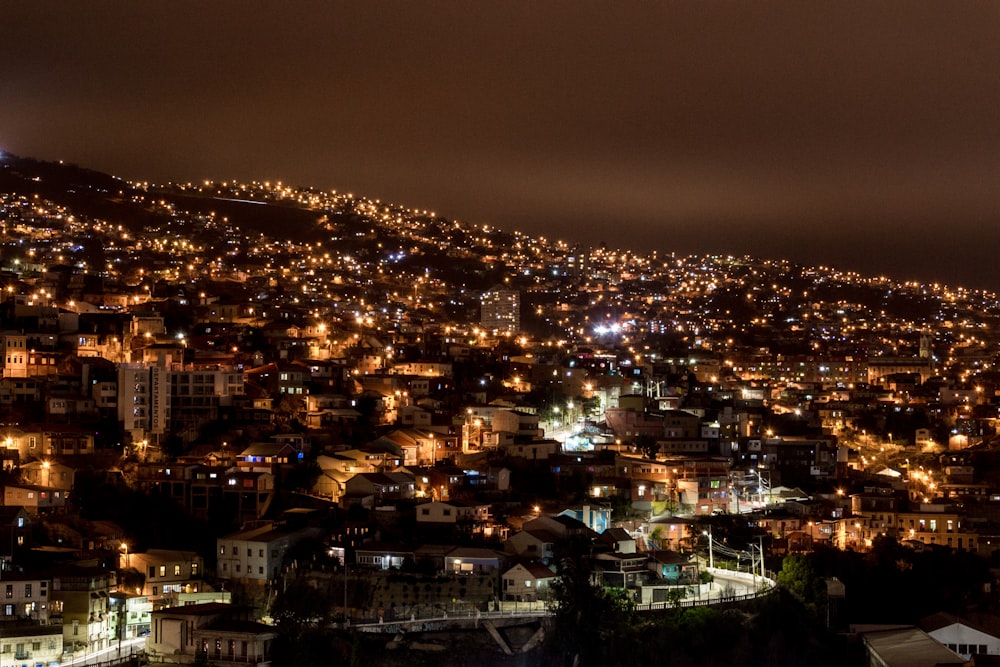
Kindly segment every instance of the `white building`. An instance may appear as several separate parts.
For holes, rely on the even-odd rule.
[[[938,613],[921,620],[920,627],[937,641],[969,661],[973,655],[1000,655],[1000,638],[986,631],[967,619],[960,619],[950,614],[944,613]]]
[[[292,529],[270,523],[265,525],[232,533],[217,539],[218,554],[217,567],[217,575],[223,579],[253,581],[263,584],[278,577],[284,557],[289,548],[304,538],[318,535],[318,531],[312,528]]]
[[[5,332],[0,335],[0,362],[2,369],[2,377],[10,377],[23,378],[27,377],[28,356],[26,335],[13,332]]]

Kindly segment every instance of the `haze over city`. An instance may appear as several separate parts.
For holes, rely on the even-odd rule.
[[[481,2],[471,6],[431,3],[298,3],[293,10],[231,2],[161,4],[18,2],[4,4],[4,38],[0,45],[0,149],[46,159],[71,161],[136,180],[265,179],[346,191],[436,211],[442,216],[576,242],[687,253],[746,253],[914,279],[997,289],[1000,281],[990,269],[998,232],[1000,133],[994,119],[1000,90],[997,10],[992,4],[854,3],[820,6],[791,3],[675,3],[637,4]]]

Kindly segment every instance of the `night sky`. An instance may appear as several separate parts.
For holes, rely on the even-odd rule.
[[[748,254],[1000,290],[1000,5],[992,2],[699,2],[484,1],[462,2],[153,2],[5,0],[0,7],[0,148],[20,155],[70,161],[135,180],[267,179],[356,193],[428,210],[452,218],[571,241],[681,253]]]

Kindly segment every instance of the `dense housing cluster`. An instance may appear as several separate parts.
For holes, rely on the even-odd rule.
[[[545,607],[564,544],[586,545],[597,585],[625,589],[638,605],[712,595],[715,558],[765,579],[767,562],[823,544],[863,552],[882,536],[919,548],[941,547],[993,555],[1000,485],[992,451],[998,414],[998,302],[995,294],[744,257],[683,257],[568,245],[345,194],[263,183],[133,184],[64,165],[46,165],[5,155],[0,163],[0,451],[5,469],[0,524],[6,620],[28,621],[0,631],[0,651],[46,663],[147,635],[151,655],[182,654],[265,662],[276,629],[229,603],[235,594],[265,620],[276,592],[297,576],[332,585],[331,607],[354,622],[402,619],[436,609],[490,610]]]

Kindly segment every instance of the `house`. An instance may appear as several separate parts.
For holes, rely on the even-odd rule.
[[[273,443],[256,443],[243,450],[237,457],[237,466],[243,470],[266,472],[276,475],[283,468],[287,468],[293,465],[303,458],[303,454],[288,442],[275,442]]]
[[[415,551],[411,546],[373,541],[369,541],[355,548],[355,562],[358,566],[379,569],[399,569],[407,562],[415,562]]]
[[[21,624],[2,623],[0,627],[0,653],[3,657],[4,664],[19,665],[58,665],[63,658],[64,646],[62,627],[57,625]]]
[[[611,518],[612,512],[611,508],[588,504],[568,508],[561,511],[557,516],[564,516],[575,519],[594,532],[599,534],[604,532],[611,524]]]
[[[985,627],[968,619],[961,619],[949,613],[942,612],[920,619],[919,627],[934,639],[967,660],[976,655],[1000,655],[1000,639],[995,628],[992,633]],[[991,618],[993,625],[998,625],[995,619]]]
[[[336,457],[355,460],[360,467],[355,467],[352,472],[378,472],[395,469],[401,465],[401,459],[399,455],[383,448],[369,447],[363,447],[337,452]]]
[[[127,552],[121,555],[122,564],[125,568],[132,567],[145,576],[145,582],[138,594],[155,597],[175,592],[198,592],[203,586],[204,565],[203,560],[196,552],[160,549],[151,549],[140,553]]]
[[[683,585],[697,583],[699,577],[698,564],[690,556],[681,554],[675,551],[665,550],[658,550],[649,553],[648,567],[655,574],[656,578],[669,584]]]
[[[518,563],[504,572],[501,577],[503,600],[534,601],[545,598],[550,585],[558,577],[553,571],[544,565],[536,562]]]
[[[20,469],[23,479],[29,484],[48,487],[65,491],[72,490],[76,471],[73,467],[54,461],[36,461],[21,464]]]
[[[84,456],[93,454],[95,450],[94,441],[95,431],[72,424],[26,424],[19,427],[8,427],[2,431],[2,444],[5,449],[16,450],[22,462],[47,456]]]
[[[440,435],[434,432],[416,428],[404,428],[391,431],[374,442],[375,446],[383,446],[401,454],[404,466],[433,466],[438,458],[438,450],[443,448]]]
[[[448,552],[444,560],[446,571],[458,574],[464,574],[498,572],[505,563],[506,558],[503,553],[491,549],[471,547],[457,547]]]
[[[632,554],[636,553],[636,541],[624,528],[609,528],[599,535],[597,542],[608,546],[612,552],[627,554]]]
[[[415,498],[415,485],[412,475],[405,473],[386,473],[374,472],[356,474],[346,481],[343,501],[348,504],[360,504],[371,507],[398,500]]]
[[[555,543],[560,539],[559,535],[550,530],[540,529],[524,529],[510,536],[504,543],[504,550],[508,553],[532,559],[536,559],[545,564],[553,563]]]
[[[0,510],[0,571],[7,571],[19,553],[24,551],[31,546],[32,524],[31,517],[25,508],[20,506],[2,506]]]
[[[866,664],[888,667],[959,667],[966,664],[966,660],[953,651],[942,645],[917,626],[896,626],[867,627],[853,628],[862,637],[866,653]]]
[[[328,498],[337,503],[345,493],[346,485],[352,474],[332,469],[321,469],[320,473],[316,478],[310,491],[312,495]]]
[[[469,505],[460,503],[449,503],[436,501],[419,504],[416,510],[417,524],[449,525],[464,533],[470,534],[481,533],[490,519],[489,508],[488,504]]]
[[[66,651],[76,653],[90,653],[109,647],[114,636],[111,620],[109,595],[116,582],[115,572],[99,567],[75,565],[63,565],[51,573],[50,605],[53,617],[60,609],[62,613],[63,645]]]
[[[405,426],[420,428],[431,427],[433,414],[420,406],[412,405],[401,407],[398,411],[399,419],[399,423]]]
[[[146,650],[154,661],[168,663],[189,664],[202,660],[216,664],[236,663],[264,667],[270,664],[272,643],[278,634],[273,627],[239,618],[241,610],[229,604],[219,603],[206,603],[176,607],[167,607],[152,612],[150,634],[147,639]]]
[[[134,595],[121,591],[110,593],[109,601],[113,622],[113,626],[116,630],[116,637],[123,639],[130,639],[147,635],[150,630],[153,605],[148,596],[140,595]],[[163,606],[174,606],[169,604]]]
[[[286,552],[293,546],[303,539],[318,536],[319,530],[309,527],[295,529],[276,522],[266,522],[265,524],[225,535],[217,540],[217,576],[221,578],[263,584],[278,578]]]
[[[648,557],[644,554],[627,554],[604,552],[595,554],[592,561],[594,565],[596,575],[603,586],[632,589],[640,587],[649,576]]]
[[[561,451],[561,442],[554,440],[538,440],[522,441],[515,438],[510,444],[499,444],[498,448],[505,456],[520,458],[531,461],[542,460],[546,460],[560,453]]]
[[[67,492],[49,487],[28,485],[4,485],[4,506],[21,506],[30,514],[35,515],[41,513],[63,508],[66,500]]]
[[[551,531],[561,538],[573,538],[591,540],[596,537],[596,532],[590,528],[583,522],[572,516],[570,512],[548,516],[543,515],[526,522],[522,525],[524,530],[536,530],[541,529]]]
[[[642,528],[648,548],[652,550],[660,549],[667,550],[678,550],[684,547],[692,548],[696,540],[697,527],[692,519],[685,517],[665,517],[654,522],[644,524]]]
[[[0,590],[3,594],[2,606],[0,606],[0,622],[15,621],[28,621],[47,625],[50,621],[51,607],[50,598],[51,580],[45,578],[31,577],[16,573],[4,572],[4,579],[0,584]]]
[[[432,498],[442,501],[448,501],[454,493],[465,488],[467,481],[465,469],[454,466],[439,465],[427,470],[427,476],[429,480],[429,493]]]

